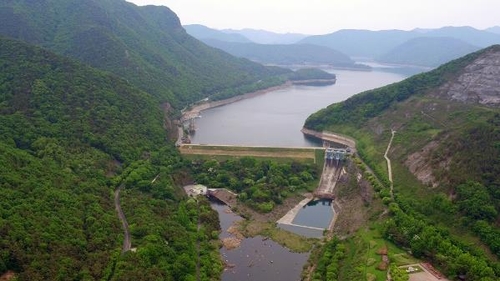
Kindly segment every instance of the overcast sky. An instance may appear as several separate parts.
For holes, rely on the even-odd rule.
[[[393,29],[410,30],[416,28],[437,28],[445,26],[471,26],[479,29],[483,29],[493,26],[500,25],[500,0],[126,0],[139,5],[161,5],[169,7],[179,16],[182,24],[201,24],[212,28],[221,29],[229,28],[236,29],[249,28],[266,30],[283,33],[287,32],[311,34],[324,34],[333,32],[340,29],[368,29],[372,30]]]

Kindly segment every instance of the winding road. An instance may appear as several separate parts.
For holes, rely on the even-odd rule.
[[[388,176],[390,184],[390,189],[391,199],[393,199],[394,201],[393,185],[392,170],[391,161],[388,156],[388,153],[392,144],[396,131],[391,129],[391,133],[392,135],[386,150],[384,156],[385,160],[386,158],[388,172]]]
[[[122,226],[124,230],[124,239],[123,244],[122,253],[124,253],[131,250],[131,237],[130,235],[128,223],[120,205],[120,192],[123,186],[122,184],[121,186],[116,189],[114,193],[114,197],[115,209],[117,210],[118,216],[121,222],[122,222]]]

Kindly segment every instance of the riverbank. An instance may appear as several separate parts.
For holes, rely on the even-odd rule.
[[[187,120],[195,116],[199,116],[200,112],[209,109],[229,104],[246,99],[252,98],[261,95],[274,91],[278,90],[285,89],[292,86],[294,84],[290,81],[288,81],[283,84],[276,86],[248,93],[241,95],[235,96],[227,99],[215,101],[207,101],[196,105],[187,110],[182,111],[182,115],[181,120]]]
[[[267,237],[279,244],[289,249],[294,252],[304,253],[310,251],[316,239],[309,238],[293,233],[281,229],[276,226],[276,221],[287,213],[291,209],[299,203],[305,197],[312,198],[312,194],[295,195],[284,200],[282,204],[278,204],[270,213],[260,213],[242,203],[237,200],[237,196],[226,189],[219,189],[215,192],[211,191],[215,198],[225,203],[225,205],[229,206],[234,213],[239,215],[245,219],[235,223],[234,227],[237,228],[239,233],[246,237],[253,237],[260,236]]]

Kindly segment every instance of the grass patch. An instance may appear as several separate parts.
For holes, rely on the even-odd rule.
[[[183,154],[183,158],[190,160],[209,160],[214,159],[220,162],[230,160],[237,158],[245,157],[247,156],[241,156],[219,155],[214,155],[192,154]],[[314,159],[310,158],[296,158],[288,157],[290,158],[284,157],[270,157],[250,156],[257,158],[262,161],[274,161],[280,163],[286,163],[297,162],[307,164],[315,164]]]
[[[304,237],[281,229],[276,227],[275,223],[271,222],[265,222],[245,220],[240,222],[240,230],[242,234],[248,237],[253,237],[259,235],[269,238],[294,252],[302,253],[309,252],[312,248],[315,243],[319,241],[318,239]]]
[[[233,146],[194,145],[184,145],[178,149],[187,159],[212,159],[223,160],[232,159],[240,157],[255,157],[261,159],[267,159],[276,161],[287,162],[298,161],[296,162],[313,163],[321,162],[325,151],[321,148],[293,148],[271,147],[255,147]]]
[[[378,225],[373,226],[375,227],[360,229],[356,235],[348,240],[346,244],[347,249],[347,255],[344,261],[341,276],[348,277],[353,277],[355,273],[370,280],[377,281],[382,281],[386,280],[388,264],[384,265],[382,258],[382,254],[386,254],[391,262],[395,262],[398,266],[416,263],[420,262],[407,253],[382,237]]]

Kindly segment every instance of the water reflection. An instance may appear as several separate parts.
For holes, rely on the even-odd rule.
[[[229,264],[235,265],[223,272],[221,280],[226,281],[253,280],[264,280],[289,281],[300,280],[302,269],[308,258],[308,254],[292,253],[286,248],[269,239],[259,236],[256,237],[243,239],[239,247],[232,250],[228,250],[223,247],[220,252],[224,260]],[[242,218],[233,213],[227,212],[227,206],[220,202],[215,201],[211,201],[211,207],[218,212],[221,224],[222,233],[220,234],[220,238],[232,237],[231,234],[226,231],[235,221],[242,220]]]
[[[210,144],[244,145],[297,147],[322,145],[305,138],[301,132],[304,122],[309,115],[333,103],[342,101],[357,93],[399,81],[405,78],[405,75],[379,71],[363,72],[365,71],[332,70],[337,76],[337,84],[323,87],[296,86],[272,92],[252,98],[202,112],[202,118],[196,120],[197,131],[192,139],[193,143]]]

